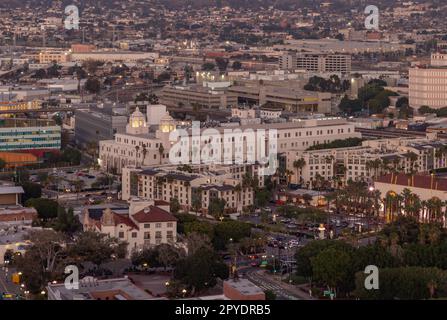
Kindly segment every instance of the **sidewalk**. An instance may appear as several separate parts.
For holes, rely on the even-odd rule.
[[[280,286],[286,290],[290,291],[290,292],[304,300],[317,300],[314,298],[309,296],[309,294],[305,291],[300,288],[300,287],[283,282],[279,280],[278,280],[276,276],[271,275],[264,271],[258,271],[257,273],[262,275],[262,276],[266,278]]]

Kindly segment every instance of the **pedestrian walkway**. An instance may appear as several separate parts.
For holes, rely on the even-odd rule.
[[[309,296],[309,294],[305,292],[301,289],[294,285],[289,284],[285,283],[280,280],[278,280],[275,276],[271,275],[264,271],[258,271],[258,273],[263,273],[262,277],[265,279],[268,279],[269,282],[276,286],[282,288],[280,289],[285,290],[294,296],[298,299],[307,300],[314,300],[314,298]]]

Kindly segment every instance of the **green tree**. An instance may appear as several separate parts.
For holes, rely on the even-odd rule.
[[[206,248],[200,248],[193,254],[179,261],[176,265],[174,273],[174,278],[182,282],[186,287],[191,288],[191,295],[193,296],[208,288],[214,287],[217,283],[216,280],[218,275],[224,278],[224,279],[228,277],[228,267],[222,262],[214,251]]]
[[[100,92],[101,88],[101,84],[99,79],[97,78],[88,78],[84,86],[85,90],[86,90],[91,93],[96,94],[97,94]]]
[[[177,198],[171,198],[170,203],[170,212],[174,214],[175,214],[179,212],[181,208],[180,204]]]
[[[22,184],[22,186],[24,190],[24,194],[23,194],[21,199],[22,201],[22,203],[26,203],[27,200],[33,198],[40,198],[42,194],[42,188],[40,184],[30,182],[26,182]]]
[[[56,218],[58,214],[58,210],[59,206],[57,202],[53,200],[49,199],[41,198],[31,198],[26,201],[25,204],[26,207],[31,207],[35,208],[38,214],[39,219],[46,221],[50,219]]]
[[[266,300],[276,300],[277,297],[274,291],[270,290],[266,290],[265,292],[264,290]]]
[[[70,245],[69,249],[69,253],[71,256],[84,261],[89,261],[98,266],[115,258],[124,258],[128,244],[116,238],[110,237],[106,234],[89,231],[80,234],[74,244]]]
[[[208,209],[208,213],[216,218],[223,216],[225,209],[226,201],[223,199],[218,198],[214,198],[210,201]]]
[[[321,252],[327,249],[331,248],[335,248],[341,251],[351,251],[353,247],[343,241],[327,240],[322,240],[320,241],[313,241],[308,244],[296,252],[295,256],[297,264],[297,275],[311,278],[313,275],[313,269],[311,259],[317,256]]]
[[[79,220],[74,214],[73,208],[68,208],[70,209],[66,210],[62,207],[58,207],[58,213],[54,228],[57,232],[58,231],[71,235],[77,232],[82,230],[82,225]]]
[[[63,273],[62,261],[66,253],[63,245],[64,243],[64,236],[61,234],[52,230],[34,230],[29,233],[28,238],[30,240],[31,246],[27,250],[24,255],[19,256],[15,260],[16,267],[22,272],[22,280],[31,293],[39,293],[48,283],[56,278]]]
[[[232,68],[235,70],[240,70],[242,67],[242,65],[240,61],[234,61],[232,65]]]
[[[207,62],[202,65],[202,70],[205,71],[213,71],[215,68],[215,64],[210,62]]]
[[[173,267],[177,262],[180,259],[185,256],[185,255],[184,251],[173,246],[168,244],[162,244],[158,246],[157,245],[156,249],[158,252],[158,261],[165,269],[169,267]]]
[[[136,251],[132,253],[131,260],[132,264],[135,266],[150,268],[155,268],[160,267],[162,266],[160,262],[159,261],[159,252],[156,248],[152,247],[153,248],[146,248],[141,251]]]
[[[353,295],[361,299],[388,300],[402,299],[403,300],[417,300],[434,298],[447,296],[446,287],[447,289],[447,271],[436,268],[410,267],[402,267],[400,268],[390,268],[380,269],[380,290],[366,290],[364,284],[365,278],[367,275],[362,272],[356,273],[356,288]]]
[[[191,221],[193,222],[189,222],[185,223],[184,230],[186,235],[190,234],[191,233],[197,233],[206,235],[211,239],[213,238],[214,232],[214,228],[212,224],[208,222],[204,221]]]
[[[234,242],[238,242],[241,238],[250,237],[251,232],[251,228],[250,224],[238,221],[232,220],[228,221],[224,221],[214,226],[214,233],[213,244],[216,249],[224,249],[230,241],[230,238]]]
[[[350,252],[332,247],[321,251],[318,255],[311,259],[314,280],[328,286],[332,290],[336,292],[341,291],[346,293],[352,290],[354,283],[352,257]]]

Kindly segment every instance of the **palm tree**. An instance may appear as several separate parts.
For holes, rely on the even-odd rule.
[[[138,155],[140,147],[138,146],[139,145],[135,146],[135,167],[138,168]]]
[[[79,192],[81,192],[85,185],[85,182],[83,180],[77,179],[77,180],[73,182],[73,186],[74,185],[77,197],[78,200],[79,198]]]
[[[346,177],[347,167],[343,164],[338,164],[336,167],[335,171],[335,175],[339,177],[341,177],[342,184],[344,185],[346,182]]]
[[[160,143],[159,149],[158,149],[160,156],[160,166],[162,163],[162,157],[164,153],[164,148],[163,144]]]
[[[298,174],[298,170],[301,170],[306,164],[306,160],[305,162],[304,158],[302,158],[295,160],[293,163],[293,167],[295,168],[296,172],[296,184],[299,184]]]
[[[286,180],[287,188],[290,185],[291,177],[293,174],[294,173],[290,170],[286,170],[285,172],[286,178],[287,182]]]
[[[142,153],[143,157],[142,161],[142,165],[144,165],[145,159],[148,151],[146,145],[147,144],[143,144],[142,149]]]
[[[382,170],[386,172],[387,173],[391,172],[390,171],[390,166],[389,168],[390,160],[388,158],[384,158],[381,162],[381,166]]]
[[[236,193],[236,211],[238,208],[240,199],[240,195],[242,190],[241,184],[237,184],[234,189],[234,190]]]

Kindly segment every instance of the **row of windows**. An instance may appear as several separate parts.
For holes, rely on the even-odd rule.
[[[156,231],[155,235],[155,239],[161,239],[162,237],[162,232],[160,231]],[[167,231],[166,234],[167,239],[173,239],[173,231]],[[144,238],[145,240],[149,240],[151,238],[150,236],[150,232],[144,232]],[[118,233],[118,237],[122,239],[125,237],[125,233],[122,231]],[[131,234],[131,238],[136,238],[138,237],[138,233],[136,232],[132,232]]]
[[[160,228],[162,227],[162,223],[155,223],[155,228]],[[150,228],[151,224],[150,223],[146,223],[145,225],[144,223],[144,228],[146,229]],[[173,223],[172,222],[168,222],[167,225],[168,228],[172,228],[173,227]]]
[[[9,138],[1,139],[0,137],[0,142],[13,143],[27,142],[40,141],[59,141],[60,139],[60,137],[39,137],[35,138],[29,138],[25,139],[17,138]]]
[[[0,150],[9,150],[24,149],[28,149],[47,148],[59,148],[61,147],[60,143],[56,143],[52,144],[31,144],[13,145],[14,146],[8,145],[0,145]]]
[[[15,136],[34,135],[52,135],[50,134],[60,135],[60,130],[43,130],[41,131],[0,131],[0,136]]]

